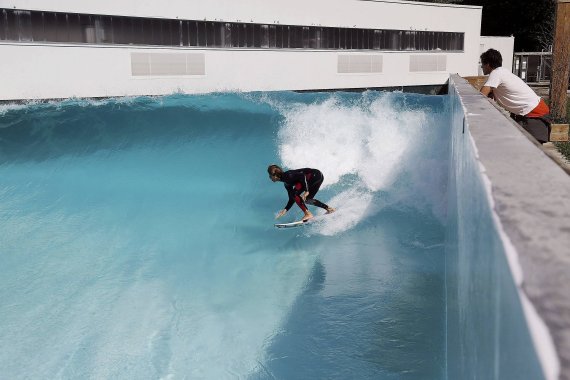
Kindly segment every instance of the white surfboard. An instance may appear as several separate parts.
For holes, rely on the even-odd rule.
[[[306,225],[307,224],[311,221],[310,220],[305,222],[303,221],[298,221],[287,223],[279,223],[273,225],[277,228],[294,228]]]
[[[325,213],[327,214],[317,215],[310,219],[306,221],[298,221],[287,223],[279,223],[273,225],[277,228],[294,228],[303,226],[316,222],[322,218],[328,215],[330,215],[330,213]]]

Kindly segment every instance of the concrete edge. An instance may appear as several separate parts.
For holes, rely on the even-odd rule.
[[[494,219],[504,247],[511,271],[515,280],[529,329],[546,379],[570,378],[570,321],[564,317],[570,310],[570,286],[568,280],[570,269],[570,258],[564,256],[570,246],[570,205],[565,198],[570,191],[570,177],[543,152],[539,144],[531,141],[525,131],[505,116],[463,79],[456,75],[451,75],[450,82],[457,90],[464,110],[466,122],[484,181]]]

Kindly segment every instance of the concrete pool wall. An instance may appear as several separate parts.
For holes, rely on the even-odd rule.
[[[449,189],[449,220],[447,234],[447,354],[447,373],[449,379],[466,378],[505,379],[570,378],[570,208],[567,198],[570,193],[570,177],[545,154],[537,143],[532,142],[526,133],[460,77],[452,74],[449,83],[449,93],[451,97],[451,149]]]

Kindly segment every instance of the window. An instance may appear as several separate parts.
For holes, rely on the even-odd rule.
[[[202,46],[216,47],[215,38],[215,27],[214,23],[210,22],[204,22],[205,26],[206,39],[206,45],[200,45]]]
[[[98,15],[5,9],[0,9],[0,40],[27,42],[32,41],[75,43],[176,46],[237,48],[242,47],[254,48],[333,49],[413,51],[463,51],[465,33],[405,30],[391,30],[311,26],[221,22]]]
[[[250,25],[253,31],[253,47],[257,47],[257,48],[261,47],[261,41],[262,37],[261,34],[261,25],[257,24]]]
[[[17,29],[18,33],[19,41],[33,41],[32,35],[31,12],[29,11],[14,11],[17,23]]]
[[[224,46],[229,47],[235,47],[235,46],[232,39],[232,24],[230,23],[225,23],[223,27],[224,29]]]
[[[188,24],[188,34],[189,46],[198,46],[198,22],[194,21],[189,21]]]
[[[68,29],[68,38],[67,42],[81,43],[84,39],[81,24],[81,16],[78,14],[69,14],[67,19]],[[131,40],[131,38],[128,39]]]

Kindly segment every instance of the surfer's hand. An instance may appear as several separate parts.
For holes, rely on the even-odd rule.
[[[280,210],[276,216],[275,219],[277,219],[283,216],[288,211],[284,209],[282,210]]]
[[[302,198],[303,202],[305,202],[307,197],[309,193],[306,191],[304,192],[299,196]]]

